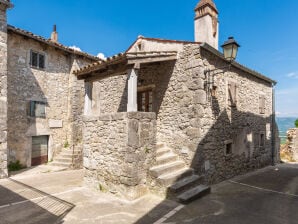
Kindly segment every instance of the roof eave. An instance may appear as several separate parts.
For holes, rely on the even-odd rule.
[[[34,34],[30,34],[28,31],[24,31],[20,29],[13,27],[15,26],[8,25],[7,27],[8,31],[14,32],[15,33],[37,41],[55,48],[66,52],[72,54],[81,56],[89,59],[94,61],[98,61],[103,60],[91,55],[90,55],[87,53],[74,50],[67,47],[60,46],[60,44],[57,44],[46,39],[42,37],[36,36]]]
[[[232,66],[248,73],[258,78],[268,82],[274,85],[278,84],[277,83],[276,81],[269,78],[264,75],[249,68],[235,61],[233,61],[232,64]],[[226,61],[226,60],[224,57],[224,55],[214,48],[208,44],[206,43],[204,43],[200,45],[202,48],[208,51],[214,55]]]

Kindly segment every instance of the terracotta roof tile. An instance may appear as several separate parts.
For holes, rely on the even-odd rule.
[[[127,59],[136,58],[148,57],[153,56],[151,57],[162,56],[168,56],[177,55],[177,52],[173,51],[153,51],[149,52],[141,52],[125,53],[121,53],[110,57],[106,59],[106,61],[97,62],[90,64],[75,71],[74,72],[77,76],[82,75],[93,72],[99,69],[100,67],[111,64],[127,60]]]
[[[63,45],[59,43],[54,42],[49,39],[45,39],[45,38],[34,34],[31,32],[23,30],[19,28],[13,27],[15,26],[8,25],[7,29],[9,30],[7,31],[13,32],[17,34],[25,36],[35,40],[59,49],[67,52],[73,54],[85,57],[92,60],[97,61],[102,61],[102,59],[99,59],[99,58],[84,52],[78,51],[74,49]]]

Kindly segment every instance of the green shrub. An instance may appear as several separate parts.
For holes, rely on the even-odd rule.
[[[11,171],[16,171],[20,170],[24,168],[22,164],[19,163],[21,162],[17,160],[16,162],[10,162],[8,166],[8,170]]]
[[[298,118],[295,122],[295,127],[298,128]]]
[[[69,146],[69,144],[67,140],[64,144],[64,148],[68,148]]]

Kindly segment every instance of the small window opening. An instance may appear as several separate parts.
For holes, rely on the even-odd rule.
[[[232,152],[233,144],[231,143],[227,143],[226,146],[225,151],[225,155],[229,155],[233,153]]]
[[[28,104],[28,114],[30,117],[34,117],[45,118],[46,116],[46,112],[45,110],[46,106],[45,102],[34,101],[30,101]]]
[[[260,147],[264,147],[265,145],[265,134],[261,133],[263,134],[260,134]]]
[[[33,67],[40,69],[44,69],[45,67],[45,55],[43,54],[32,51],[31,50],[30,57],[30,65]]]
[[[143,112],[153,112],[153,94],[152,90],[145,90],[147,91],[138,92],[137,101],[138,99],[138,111]]]

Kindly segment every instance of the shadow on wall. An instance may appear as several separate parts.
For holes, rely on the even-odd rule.
[[[12,223],[16,224],[35,223],[54,223],[61,224],[63,223],[63,219],[75,206],[69,202],[65,201],[18,181],[12,179],[8,179],[2,182],[0,186],[0,198],[1,196],[0,205],[0,211],[1,223]]]
[[[153,108],[153,112],[156,112],[158,114],[163,101],[164,96],[168,88],[171,76],[174,70],[176,61],[171,61],[167,62],[158,62],[146,64],[142,64],[138,74],[138,88],[143,87],[147,90],[152,90],[153,96],[154,101],[152,106]],[[128,83],[128,78],[127,78],[125,87],[122,93],[121,100],[117,112],[126,112],[127,110]]]
[[[10,66],[8,79],[8,140],[9,162],[14,162],[18,159],[23,166],[28,166],[32,163],[29,161],[32,157],[32,136],[45,135],[45,136],[50,134],[46,119],[42,117],[34,117],[37,107],[39,107],[39,113],[42,113],[42,107],[49,107],[48,100],[39,82],[46,80],[37,80],[31,68],[27,65],[17,65],[11,66],[13,64],[17,64],[17,57],[9,55]]]
[[[268,133],[268,123],[272,123],[272,115],[267,117],[245,112],[238,111],[236,107],[224,110],[219,115],[219,104],[214,96],[212,99],[212,107],[213,113],[217,118],[215,122],[201,141],[197,143],[197,148],[190,167],[194,169],[195,173],[200,176],[204,176],[204,184],[211,184],[217,183],[235,176],[243,174],[272,164],[273,156],[272,158],[271,137]],[[165,211],[165,203],[162,202],[135,223],[140,224],[153,223],[159,219],[153,214],[160,214],[160,211]],[[169,186],[167,189],[166,198],[171,199],[176,198]],[[227,145],[232,141],[234,144],[233,148],[227,149]],[[177,181],[186,177],[183,174]],[[263,137],[264,143],[260,142]],[[260,134],[264,134],[261,138]]]

